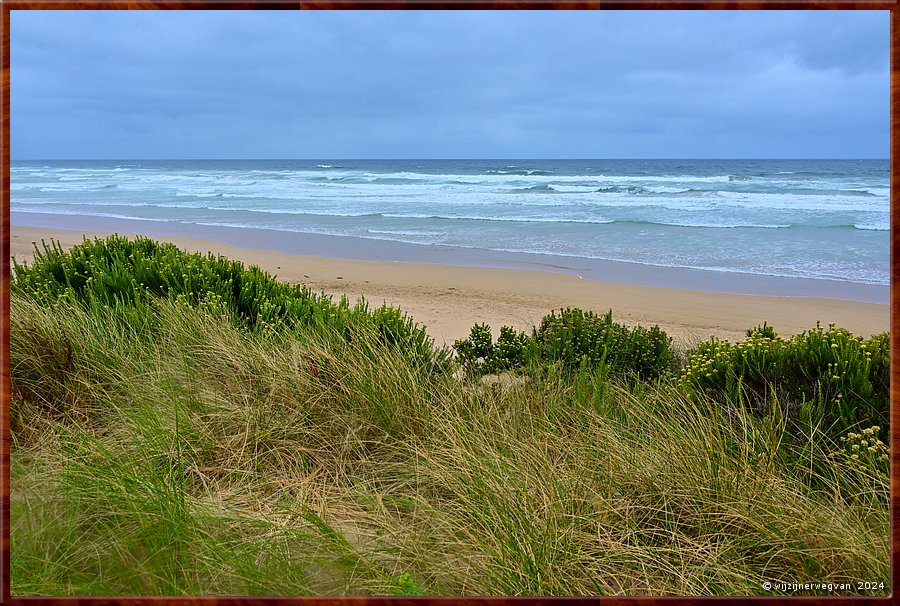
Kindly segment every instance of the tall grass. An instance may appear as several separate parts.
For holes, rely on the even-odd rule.
[[[325,326],[315,330],[248,330],[227,311],[173,298],[146,297],[139,317],[111,305],[88,305],[61,296],[49,303],[16,291],[11,300],[12,448],[11,584],[13,594],[190,595],[194,594],[583,595],[760,595],[762,582],[889,580],[889,517],[886,469],[854,465],[847,443],[815,439],[806,459],[783,455],[793,435],[776,411],[787,403],[770,396],[766,415],[751,406],[728,408],[695,396],[675,377],[623,383],[585,365],[571,372],[553,372],[553,365],[525,380],[492,383],[435,372],[384,339],[377,329],[357,331],[352,341]],[[804,479],[814,458],[817,483]]]

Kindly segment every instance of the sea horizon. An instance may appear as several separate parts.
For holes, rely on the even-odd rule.
[[[101,158],[11,158],[10,163],[59,162],[204,162],[309,162],[348,161],[356,162],[373,161],[399,162],[418,161],[464,161],[487,162],[520,161],[540,161],[615,162],[646,161],[650,162],[677,161],[702,161],[742,162],[763,161],[767,162],[794,161],[889,161],[891,157],[825,157],[821,158],[807,157],[792,157],[703,158],[699,157],[605,158],[598,157],[592,158],[550,158],[483,157],[477,158],[449,157],[436,157],[432,158],[416,157],[403,158],[399,157],[384,158],[368,157],[340,157],[328,158],[306,157],[273,157],[269,158],[209,157],[184,158],[140,157],[120,158],[103,157]]]

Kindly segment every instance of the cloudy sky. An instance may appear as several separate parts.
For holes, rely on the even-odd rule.
[[[11,11],[11,151],[13,159],[294,158],[884,158],[889,156],[889,13],[821,11],[551,12],[411,12]]]

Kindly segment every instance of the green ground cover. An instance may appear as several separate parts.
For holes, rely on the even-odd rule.
[[[840,594],[888,595],[890,587],[887,360],[887,334],[861,339],[833,326],[782,339],[768,325],[750,330],[740,345],[711,340],[682,353],[659,328],[623,327],[609,315],[570,309],[550,314],[527,335],[505,327],[496,341],[482,324],[451,350],[436,347],[419,325],[396,309],[338,301],[278,282],[258,269],[220,258],[184,253],[170,245],[114,238],[86,243],[69,252],[46,246],[28,267],[15,266],[11,305],[11,578],[13,595],[379,594],[411,595],[773,595],[762,583],[814,581],[851,584]],[[856,582],[873,580],[886,585],[861,592]]]

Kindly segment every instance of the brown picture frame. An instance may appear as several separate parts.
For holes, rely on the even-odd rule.
[[[48,606],[86,604],[97,606],[114,605],[184,604],[210,606],[314,604],[322,606],[351,606],[407,604],[434,605],[462,603],[489,606],[520,604],[594,604],[598,598],[360,597],[46,597],[10,597],[10,436],[9,432],[10,364],[9,358],[10,334],[10,12],[14,10],[146,10],[221,9],[319,10],[332,9],[486,9],[523,10],[527,9],[608,10],[890,10],[890,176],[891,192],[890,228],[891,426],[890,444],[891,470],[891,569],[894,576],[900,569],[900,529],[897,522],[900,509],[900,367],[900,292],[894,287],[900,280],[900,262],[896,254],[900,245],[900,0],[680,0],[604,0],[582,1],[520,0],[314,0],[299,2],[275,0],[72,0],[3,0],[0,32],[2,55],[2,216],[0,220],[0,382],[0,527],[2,531],[0,538],[0,603]],[[893,603],[891,597],[830,598],[826,597],[672,598],[603,598],[603,603],[613,606],[629,604],[689,604],[722,605],[735,603],[761,605],[784,601],[808,604],[830,604],[848,602],[870,605]]]

